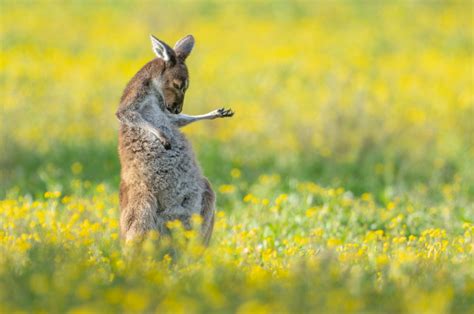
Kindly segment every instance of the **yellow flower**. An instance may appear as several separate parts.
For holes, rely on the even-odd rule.
[[[237,179],[241,177],[241,171],[239,169],[235,168],[233,168],[230,173],[232,178]]]
[[[376,258],[376,264],[379,268],[380,267],[387,265],[389,262],[389,258],[385,255],[378,255]]]
[[[308,209],[307,209],[305,213],[306,217],[310,218],[311,217],[315,216],[318,210],[318,208],[316,207],[312,207]]]
[[[243,199],[244,202],[246,203],[259,204],[259,199],[251,193],[250,193],[246,195],[245,195]]]
[[[321,228],[316,228],[311,231],[311,235],[316,237],[318,238],[322,237],[323,233],[324,235],[324,230]]]
[[[125,312],[140,312],[144,310],[147,306],[149,302],[147,295],[140,291],[129,291],[128,294],[127,292],[123,301],[123,307]]]
[[[122,302],[123,298],[123,292],[121,288],[115,287],[114,288],[110,288],[105,294],[106,301],[112,304],[119,304]]]
[[[79,162],[74,162],[71,166],[71,170],[74,175],[77,175],[81,173],[83,169],[83,168],[82,164]]]
[[[389,202],[387,205],[387,210],[391,211],[392,210],[395,208],[395,203],[393,202]]]
[[[369,193],[363,193],[361,197],[362,200],[367,201],[371,201],[372,199],[372,195]]]
[[[327,245],[329,248],[333,248],[342,244],[342,241],[338,239],[334,238],[331,238],[327,240]]]
[[[288,199],[288,195],[286,194],[280,194],[275,201],[276,206],[279,206]]]
[[[44,198],[48,199],[52,199],[59,198],[61,196],[61,192],[59,191],[48,191],[44,193]]]
[[[219,188],[219,192],[225,194],[230,194],[235,192],[235,190],[236,190],[234,185],[226,184],[225,185],[221,185]]]

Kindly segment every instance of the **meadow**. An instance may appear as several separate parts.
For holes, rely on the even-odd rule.
[[[88,1],[54,2],[0,1],[0,88],[2,104],[0,131],[0,312],[79,313],[466,313],[474,313],[474,115],[473,4],[469,1],[428,2],[424,1],[182,1]],[[126,82],[153,56],[148,37],[151,33],[171,44],[190,32],[196,39],[196,46],[187,61],[191,81],[184,105],[184,113],[197,114],[228,106],[237,113],[233,118],[193,124],[183,130],[192,143],[202,167],[216,190],[218,214],[211,245],[206,250],[200,246],[194,231],[183,231],[178,222],[170,225],[175,238],[172,244],[152,232],[140,250],[123,247],[119,237],[117,123],[114,113]]]

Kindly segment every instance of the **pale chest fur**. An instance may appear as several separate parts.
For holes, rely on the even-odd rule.
[[[125,184],[142,187],[144,192],[153,194],[156,198],[158,211],[170,210],[167,213],[170,217],[174,215],[179,216],[184,214],[188,215],[199,212],[202,194],[204,189],[202,185],[202,173],[196,161],[190,144],[176,126],[172,125],[164,112],[151,99],[145,99],[148,103],[144,108],[143,117],[152,124],[166,133],[172,147],[167,150],[154,135],[140,128],[121,125],[119,133],[119,152],[122,168],[121,177]]]

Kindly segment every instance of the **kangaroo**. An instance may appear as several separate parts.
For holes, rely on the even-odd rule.
[[[194,116],[181,114],[185,93],[189,85],[189,76],[185,61],[194,46],[194,37],[189,35],[178,41],[173,48],[151,35],[152,48],[157,57],[142,67],[130,81],[124,90],[116,115],[120,123],[118,149],[121,167],[120,197],[120,221],[121,237],[127,242],[133,239],[141,239],[149,231],[154,230],[163,236],[169,233],[165,222],[179,219],[187,229],[191,228],[191,215],[197,214],[202,216],[201,234],[204,245],[208,245],[211,237],[214,223],[215,196],[210,183],[203,175],[194,155],[192,147],[179,128],[200,120],[230,117],[234,114],[232,110],[223,108],[201,115]]]

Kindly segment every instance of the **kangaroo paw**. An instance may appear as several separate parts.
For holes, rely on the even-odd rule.
[[[234,114],[234,112],[230,109],[221,108],[217,110],[217,111],[219,115],[219,117],[232,117]]]
[[[160,139],[160,141],[165,149],[167,150],[171,149],[171,144],[169,140],[165,138],[161,138],[163,139]]]

